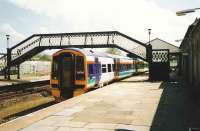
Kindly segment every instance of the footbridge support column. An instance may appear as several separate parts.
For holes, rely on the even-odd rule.
[[[149,79],[151,82],[152,78],[152,71],[151,67],[152,61],[152,46],[150,43],[148,46],[147,44],[146,50],[146,54],[147,56],[146,57],[148,62],[149,72]]]
[[[7,72],[6,74],[7,70],[5,67],[4,72],[4,79],[7,79]]]
[[[11,61],[11,49],[9,48],[7,48],[7,69],[6,67],[7,72],[6,70],[7,80],[10,80],[10,75]]]
[[[17,79],[20,79],[20,64],[18,64],[17,67]]]

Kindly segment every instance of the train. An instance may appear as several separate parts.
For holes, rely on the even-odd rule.
[[[84,93],[88,91],[93,89],[102,87],[107,84],[111,82],[119,80],[130,76],[139,71],[144,72],[144,68],[146,65],[144,62],[127,57],[105,53],[100,53],[92,50],[88,50],[76,48],[69,48],[67,49],[63,49],[58,51],[53,54],[52,59],[51,80],[50,78],[51,89],[52,95],[58,100],[62,100],[70,98]]]

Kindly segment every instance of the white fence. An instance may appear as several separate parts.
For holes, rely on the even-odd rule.
[[[45,74],[50,74],[51,68],[51,62],[49,61],[27,61],[23,63],[20,65],[20,74],[42,74],[40,75]]]

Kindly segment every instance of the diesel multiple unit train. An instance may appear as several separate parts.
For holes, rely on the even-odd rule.
[[[60,100],[69,98],[83,93],[94,88],[102,87],[104,85],[115,80],[118,80],[130,76],[138,71],[144,71],[144,62],[138,61],[139,60],[134,60],[128,57],[124,57],[116,55],[113,55],[105,53],[98,53],[91,50],[77,49],[63,49],[53,54],[52,64],[51,79],[50,83],[51,83],[52,94],[55,98]]]

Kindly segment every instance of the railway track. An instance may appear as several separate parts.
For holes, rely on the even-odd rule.
[[[40,81],[32,82],[22,83],[10,85],[8,85],[0,87],[0,101],[13,98],[18,96],[22,96],[35,93],[44,91],[48,91],[50,92],[49,84],[49,80],[42,80],[44,81]]]

